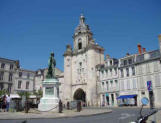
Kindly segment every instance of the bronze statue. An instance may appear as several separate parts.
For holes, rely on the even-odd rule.
[[[56,62],[54,58],[54,53],[52,52],[48,61],[48,71],[46,77],[47,78],[55,78],[55,70]]]

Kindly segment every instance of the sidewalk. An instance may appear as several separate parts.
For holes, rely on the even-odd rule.
[[[5,120],[10,119],[29,119],[44,118],[58,118],[71,117],[86,116],[96,115],[101,114],[108,113],[112,112],[112,110],[106,109],[84,109],[80,112],[78,112],[75,110],[64,110],[63,113],[53,112],[40,112],[32,109],[28,112],[30,113],[20,112],[0,112],[0,120],[5,119]]]
[[[156,123],[161,123],[161,110],[159,110],[155,115],[156,119]],[[151,118],[150,116],[147,123],[151,123],[152,119],[152,115]]]

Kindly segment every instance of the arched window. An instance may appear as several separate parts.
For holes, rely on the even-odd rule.
[[[78,48],[79,50],[82,49],[82,39],[78,39]]]

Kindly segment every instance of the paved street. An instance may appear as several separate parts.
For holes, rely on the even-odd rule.
[[[127,123],[131,121],[136,120],[137,116],[139,113],[139,109],[137,108],[112,108],[113,112],[112,113],[97,115],[93,116],[79,117],[68,118],[48,119],[27,119],[27,123]],[[25,120],[0,120],[0,123],[20,123]],[[148,109],[144,109],[144,112],[147,112]]]

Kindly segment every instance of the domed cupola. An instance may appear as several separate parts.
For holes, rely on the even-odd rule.
[[[80,19],[79,25],[77,26],[74,33],[74,37],[78,35],[80,33],[91,33],[92,34],[92,32],[91,32],[89,27],[86,23],[85,25],[85,16],[84,18],[83,14],[81,14]]]

